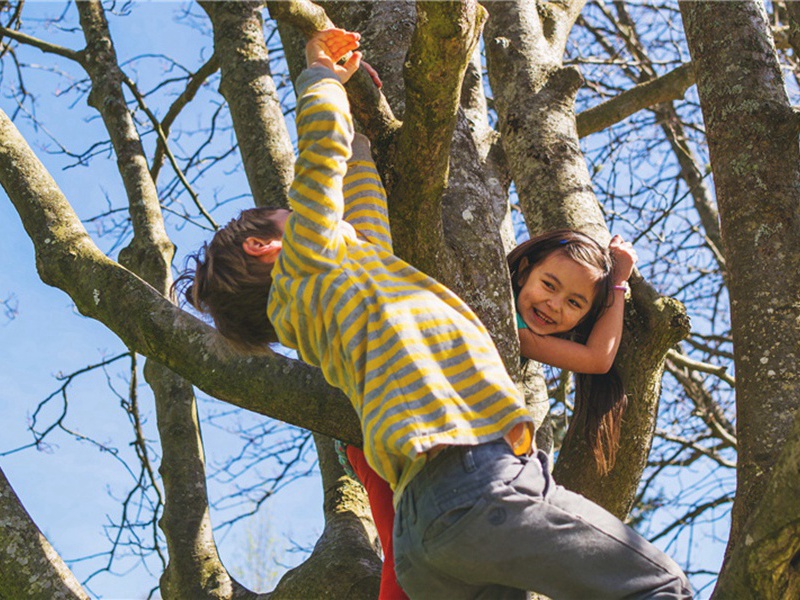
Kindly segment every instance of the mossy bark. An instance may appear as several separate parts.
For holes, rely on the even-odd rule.
[[[0,470],[0,600],[15,600],[23,598],[34,600],[88,600],[89,597],[75,577],[32,520],[14,491],[2,470]]]
[[[260,2],[214,1],[200,3],[212,22],[214,34],[214,51],[220,64],[221,74],[220,92],[228,104],[250,189],[257,206],[288,206],[288,192],[293,176],[294,153],[269,65],[269,57],[264,38]]]
[[[490,14],[485,33],[488,70],[498,116],[503,146],[520,198],[520,205],[529,229],[534,234],[561,227],[578,228],[605,244],[610,236],[593,189],[586,163],[580,148],[573,102],[583,79],[576,68],[562,66],[562,59],[568,34],[583,5],[581,1],[543,4],[517,1],[486,3]],[[660,380],[665,356],[670,347],[689,333],[688,320],[680,303],[660,297],[642,281],[634,285],[633,299],[626,311],[626,333],[616,363],[622,375],[629,399],[616,466],[608,476],[600,477],[580,435],[576,435],[562,448],[554,472],[557,481],[597,502],[622,519],[630,510],[651,446],[660,393]]]
[[[213,536],[209,515],[202,441],[192,384],[149,358],[145,367],[146,378],[154,393],[162,452],[162,471],[164,486],[164,510],[160,524],[167,542],[169,561],[161,578],[161,593],[164,598],[199,598],[219,599],[256,597],[230,577],[220,560]],[[120,253],[120,262],[166,297],[171,283],[172,244],[166,233],[154,181],[147,169],[143,146],[125,102],[121,84],[122,76],[103,9],[99,2],[79,2],[78,7],[86,43],[84,64],[93,83],[90,102],[101,114],[112,141],[121,175],[125,183],[134,231],[132,242]]]
[[[736,499],[733,506],[731,534],[717,596],[729,599],[743,594],[777,598],[786,590],[798,590],[797,524],[800,520],[800,509],[793,481],[779,482],[776,476],[797,478],[796,463],[791,474],[781,467],[781,456],[791,451],[792,428],[800,409],[800,261],[796,248],[800,247],[800,156],[797,113],[789,103],[763,3],[742,1],[725,3],[681,2],[681,9],[689,48],[696,67],[698,90],[704,119],[720,214],[723,244],[728,266],[735,367],[738,453]],[[769,564],[769,577],[758,572]],[[770,515],[767,506],[777,511]]]
[[[331,439],[315,434],[315,440],[323,482],[325,525],[323,532],[310,557],[302,564],[286,573],[270,596],[270,600],[293,600],[299,598],[370,600],[377,597],[380,584],[381,563],[376,553],[376,532],[372,522],[366,495],[360,484],[346,475],[338,462]]]
[[[137,276],[104,255],[95,245],[57,185],[5,114],[0,111],[0,182],[14,205],[35,248],[37,269],[43,282],[66,291],[82,314],[100,321],[121,338],[128,347],[169,367],[210,395],[243,408],[360,444],[360,429],[354,412],[344,395],[327,384],[319,371],[300,362],[277,355],[247,355],[237,352],[213,329],[175,306]]]

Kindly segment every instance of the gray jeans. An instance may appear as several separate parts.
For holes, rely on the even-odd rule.
[[[475,446],[449,448],[438,454],[412,481],[401,496],[394,523],[395,566],[399,582],[412,599],[525,598],[527,589],[556,599],[621,599],[648,598],[670,600],[691,598],[689,583],[680,568],[667,556],[598,505],[555,484],[547,468],[547,457],[543,453],[529,457],[516,457],[503,440]]]

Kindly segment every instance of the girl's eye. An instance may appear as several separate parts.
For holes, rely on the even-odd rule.
[[[570,304],[575,308],[579,310],[582,309],[582,305],[578,301],[574,300],[569,300]]]
[[[544,286],[548,289],[550,290],[554,290],[555,288],[553,284],[547,281],[543,281]]]

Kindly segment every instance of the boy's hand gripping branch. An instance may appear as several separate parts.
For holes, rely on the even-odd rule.
[[[342,84],[346,83],[362,63],[362,53],[356,50],[360,47],[360,34],[356,32],[351,32],[341,29],[329,29],[314,34],[307,43],[306,48],[307,67],[324,66],[336,74]],[[364,67],[371,77],[378,88],[383,87],[376,70],[364,61]],[[340,62],[347,54],[353,52],[342,65]]]

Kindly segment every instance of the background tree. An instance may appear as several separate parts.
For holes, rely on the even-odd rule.
[[[740,597],[745,589],[773,598],[797,593],[797,485],[798,418],[797,357],[800,333],[797,168],[797,119],[783,86],[782,64],[794,75],[795,6],[752,2],[662,4],[585,1],[318,2],[297,0],[261,3],[211,2],[180,7],[178,20],[208,37],[180,58],[119,52],[131,6],[81,1],[50,21],[37,21],[20,2],[2,4],[4,114],[0,118],[0,180],[33,243],[40,278],[66,292],[81,313],[102,323],[124,343],[126,351],[86,368],[95,372],[129,361],[125,391],[116,392],[130,422],[136,459],[133,485],[111,537],[106,570],[129,548],[158,572],[164,598],[246,598],[265,593],[242,585],[221,562],[213,529],[253,512],[288,482],[307,473],[312,431],[324,490],[325,530],[305,562],[284,575],[269,597],[375,597],[379,572],[375,535],[360,487],[345,477],[333,456],[329,436],[360,443],[358,423],[343,395],[326,385],[319,372],[280,352],[251,356],[236,352],[211,328],[169,301],[174,245],[193,247],[241,206],[285,203],[292,172],[292,80],[302,68],[304,36],[332,24],[361,32],[363,45],[386,85],[380,94],[362,72],[347,85],[353,113],[368,137],[388,191],[396,252],[453,288],[474,308],[490,330],[511,374],[524,383],[541,445],[557,451],[556,479],[631,521],[685,564],[698,588],[716,581],[715,565],[695,556],[694,535],[710,535],[707,524],[733,516],[727,561],[718,585],[719,597]],[[579,435],[562,445],[572,402],[567,376],[535,369],[520,374],[505,254],[513,244],[512,225],[520,235],[569,225],[607,242],[610,229],[634,241],[643,259],[626,311],[626,332],[617,362],[630,400],[617,466],[600,478]],[[4,477],[2,545],[7,548],[0,590],[30,590],[43,579],[65,597],[83,597],[75,579],[48,545],[16,546],[14,535],[37,529]],[[295,430],[266,421],[237,428],[245,441],[227,462],[208,467],[193,386],[223,402],[299,427]],[[114,155],[120,182],[103,214],[84,214],[80,198],[66,198],[17,128],[55,155],[54,164],[94,169]],[[29,81],[46,90],[36,71],[48,71],[77,112],[87,100],[94,142],[81,151],[48,137],[49,112]],[[68,390],[82,371],[65,377],[62,387],[32,412],[32,445],[41,448],[59,431],[70,435]],[[143,374],[154,396],[159,442],[150,440],[140,398],[138,355],[146,356]],[[238,483],[233,495],[209,500],[206,482],[217,473]],[[229,501],[239,506],[225,523],[214,522],[212,510]],[[244,479],[269,459],[274,474]],[[47,413],[61,399],[56,418]]]

